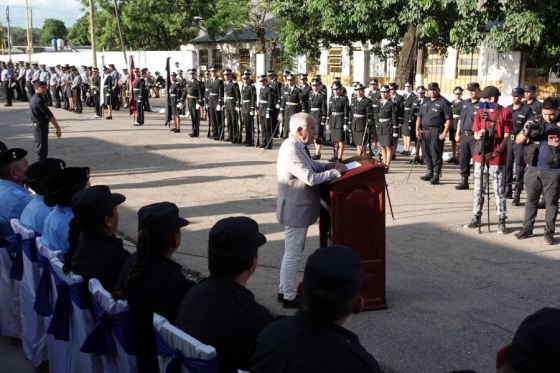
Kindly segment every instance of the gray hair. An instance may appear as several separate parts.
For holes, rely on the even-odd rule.
[[[289,125],[290,127],[290,133],[295,134],[297,133],[298,128],[307,129],[308,125],[310,124],[315,125],[315,121],[313,117],[309,114],[300,112],[295,114],[291,116]]]

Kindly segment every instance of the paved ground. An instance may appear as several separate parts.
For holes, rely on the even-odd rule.
[[[485,227],[482,236],[461,226],[471,218],[472,191],[456,191],[453,187],[459,180],[457,166],[444,166],[442,185],[432,186],[418,180],[425,170],[419,166],[415,167],[408,183],[405,178],[410,167],[407,156],[394,162],[388,181],[396,220],[387,215],[387,291],[389,308],[384,311],[368,312],[351,317],[346,326],[358,334],[366,347],[389,372],[442,372],[468,368],[483,372],[493,372],[496,351],[511,340],[514,331],[525,316],[544,306],[559,304],[560,298],[556,289],[560,245],[543,246],[543,212],[539,213],[535,237],[519,242],[510,234],[497,236],[495,211],[492,203],[490,234]],[[277,224],[274,213],[276,194],[275,168],[278,143],[272,151],[264,151],[200,138],[192,139],[187,136],[188,126],[179,134],[170,133],[162,124],[161,114],[149,113],[144,127],[133,127],[125,112],[116,112],[112,121],[93,119],[89,108],[79,116],[59,109],[55,112],[62,126],[63,139],[50,139],[50,155],[63,158],[72,166],[90,166],[92,171],[91,184],[105,184],[128,197],[120,209],[120,232],[133,240],[136,233],[136,211],[144,204],[165,200],[174,201],[192,224],[184,230],[182,246],[173,257],[189,268],[207,274],[206,251],[208,230],[220,218],[233,215],[247,215],[257,220],[269,240],[259,255],[260,267],[249,285],[260,301],[277,314],[287,314],[276,302],[278,271],[283,248],[282,228]],[[33,140],[26,106],[19,103],[9,110],[0,107],[0,140],[33,151]],[[0,339],[0,371],[33,372],[22,356],[16,341]],[[509,207],[508,226],[512,232],[520,227],[524,208]],[[318,226],[310,228],[306,254],[318,246]]]

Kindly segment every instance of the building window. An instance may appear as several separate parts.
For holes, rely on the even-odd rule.
[[[213,61],[213,66],[221,70],[222,68],[222,54],[220,50],[218,49],[213,49],[212,53]]]
[[[251,65],[250,60],[250,53],[249,49],[239,49],[239,71],[241,72],[246,69],[249,69]]]
[[[471,53],[459,53],[458,57],[457,70],[459,77],[472,77],[476,79],[478,72],[478,67],[479,53],[477,49]]]
[[[208,50],[206,49],[202,49],[198,51],[198,63],[199,69],[204,70],[208,69]]]
[[[340,74],[342,71],[342,48],[331,48],[328,52],[328,57],[327,61],[328,69],[328,74],[332,74],[335,73]]]

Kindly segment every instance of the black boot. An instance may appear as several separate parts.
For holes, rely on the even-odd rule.
[[[514,206],[519,206],[520,204],[520,196],[521,192],[516,190],[516,191],[513,197],[512,204]]]
[[[430,181],[433,177],[434,175],[433,170],[428,170],[426,174],[423,176],[419,178],[424,181]]]
[[[512,185],[506,185],[505,196],[507,199],[511,199],[512,197]]]
[[[454,189],[461,190],[467,190],[469,189],[469,185],[468,181],[469,177],[467,176],[462,176],[462,181],[454,187],[456,188]]]
[[[441,173],[441,169],[440,167],[436,167],[434,170],[433,176],[430,180],[430,182],[432,185],[436,185],[439,184],[440,177]]]

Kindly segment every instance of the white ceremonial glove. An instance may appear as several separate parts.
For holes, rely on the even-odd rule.
[[[200,105],[197,103],[195,106],[196,110],[199,110],[200,109]]]
[[[236,107],[235,109],[238,113],[240,111],[240,107]]]
[[[182,107],[181,103],[180,103],[175,106],[179,109],[183,108]]]
[[[86,97],[90,97],[90,92],[86,92]]]
[[[254,111],[250,111],[249,115],[250,113],[250,116],[254,116],[255,114],[255,112]]]
[[[348,126],[347,125],[343,125],[343,129],[344,131],[348,131]]]
[[[280,109],[280,105],[278,104],[276,104],[276,109]]]
[[[266,119],[269,119],[270,118],[270,114],[268,112],[266,115]]]
[[[281,122],[283,119],[283,114],[279,114],[278,117],[278,118]]]
[[[399,135],[395,133],[396,134],[393,134],[394,139],[395,138],[398,138]]]
[[[216,106],[216,111],[221,111],[221,106],[219,105]]]
[[[330,130],[330,126],[328,125],[326,125],[326,130],[329,131]]]

